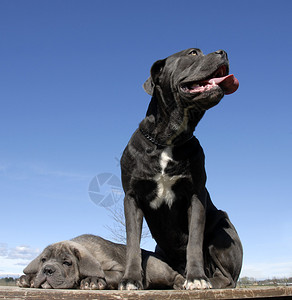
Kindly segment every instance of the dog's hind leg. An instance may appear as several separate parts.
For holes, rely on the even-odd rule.
[[[211,239],[207,248],[207,254],[205,258],[205,263],[206,273],[211,283],[213,288],[232,288],[236,287],[236,283],[238,279],[241,270],[242,262],[242,256],[243,256],[241,243],[238,236],[226,213],[226,218],[225,218],[219,222],[213,233],[213,239]]]
[[[230,274],[225,275],[217,268],[213,274],[213,277],[208,279],[211,282],[213,289],[219,289],[230,288],[234,288],[236,285],[230,275]]]
[[[216,250],[212,245],[209,250],[212,261],[213,267],[213,272],[209,273],[208,271],[206,272],[209,280],[211,282],[212,286],[213,289],[234,288],[236,285],[236,283],[229,272],[229,271],[224,268],[221,263],[217,256]]]

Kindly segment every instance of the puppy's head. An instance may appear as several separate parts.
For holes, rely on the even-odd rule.
[[[219,103],[225,94],[230,94],[236,91],[239,85],[238,81],[233,75],[229,75],[229,64],[226,52],[221,50],[205,55],[198,49],[191,48],[172,55],[165,59],[155,62],[151,69],[151,76],[144,84],[144,88],[147,93],[151,95],[155,95],[163,99],[162,103],[166,106],[165,109],[169,110],[169,108],[174,106],[192,109],[193,108],[198,111],[205,111],[210,108]]]
[[[98,275],[95,273],[98,268],[96,260],[92,256],[86,249],[86,248],[77,243],[70,241],[65,241],[50,245],[35,259],[23,270],[26,275],[32,275],[33,281],[30,283],[31,287],[40,288],[46,288],[63,289],[74,288],[78,286],[81,279],[90,276],[94,276]]]

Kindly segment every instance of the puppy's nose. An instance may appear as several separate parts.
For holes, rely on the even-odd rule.
[[[57,270],[52,266],[48,265],[44,267],[46,268],[43,269],[43,273],[48,276],[50,276]]]
[[[228,58],[227,54],[224,50],[220,49],[220,50],[215,51],[215,55],[216,54],[220,55],[226,58]]]

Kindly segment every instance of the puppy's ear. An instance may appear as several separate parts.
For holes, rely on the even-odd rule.
[[[80,275],[81,278],[86,277],[90,277],[96,276],[101,278],[105,278],[105,275],[102,269],[100,264],[97,260],[97,259],[92,256],[88,250],[83,247],[79,249],[75,248],[74,251],[73,251],[78,260],[79,271]]]
[[[143,85],[144,90],[150,95],[151,95],[152,97],[154,88],[157,83],[157,80],[163,69],[165,64],[166,59],[160,60],[159,60],[155,62],[151,68],[151,72],[150,70],[151,75],[146,81]]]

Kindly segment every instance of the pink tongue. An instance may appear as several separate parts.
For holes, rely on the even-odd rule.
[[[226,76],[218,78],[213,78],[208,81],[208,82],[212,84],[212,82],[213,82],[221,87],[226,95],[234,93],[238,88],[239,86],[239,81],[235,78],[236,77],[232,74]]]

